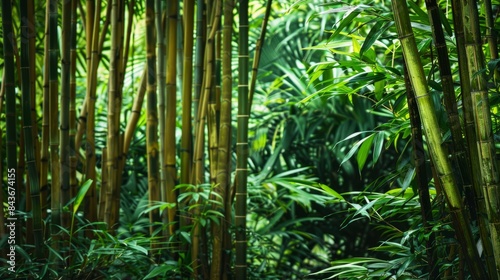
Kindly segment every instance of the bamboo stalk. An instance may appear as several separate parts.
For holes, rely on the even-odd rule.
[[[19,203],[21,195],[21,189],[18,180],[21,179],[17,164],[17,154],[16,127],[17,127],[16,114],[15,77],[14,76],[15,71],[14,56],[14,44],[16,44],[16,39],[13,32],[12,11],[12,6],[10,1],[2,1],[2,20],[3,36],[4,72],[5,78],[2,83],[5,90],[6,142],[6,154],[8,178],[9,178],[7,187],[9,193],[15,192],[15,202],[9,205],[19,209]],[[21,227],[17,219],[16,222],[16,229],[15,244],[19,245],[21,241]],[[12,211],[9,216],[16,219],[17,214]]]
[[[219,224],[212,224],[213,232],[213,239],[211,279],[220,279],[222,275],[224,260],[228,260],[228,256],[223,252],[224,237],[228,237],[224,232],[227,227],[227,221],[229,218],[229,213],[225,213],[225,202],[228,195],[228,189],[230,185],[230,178],[231,170],[229,166],[231,150],[231,120],[232,82],[231,59],[231,52],[233,15],[234,3],[230,0],[225,0],[223,7],[223,16],[224,20],[223,27],[222,49],[221,53],[222,59],[222,84],[221,99],[220,122],[217,157],[217,171],[216,184],[213,191],[221,198],[213,198],[220,201],[221,205],[216,211],[223,213],[224,217],[221,217]]]
[[[32,120],[31,107],[31,84],[31,68],[34,68],[34,65],[30,65],[30,56],[35,54],[30,52],[29,42],[30,36],[34,36],[33,29],[33,23],[29,21],[28,14],[28,6],[34,4],[27,0],[21,1],[21,17],[22,21],[21,30],[21,69],[22,81],[21,85],[22,95],[22,115],[24,127],[25,140],[26,162],[28,170],[29,185],[31,198],[31,206],[33,227],[32,236],[34,237],[35,255],[38,258],[43,258],[43,237],[41,213],[40,196],[39,181],[35,159],[35,143],[36,139],[33,134],[33,126],[36,126],[36,120]]]
[[[495,144],[493,138],[488,92],[485,74],[480,72],[485,66],[485,61],[481,41],[477,5],[476,1],[464,1],[463,11],[464,29],[469,76],[471,80],[471,84],[472,114],[473,112],[476,127],[477,145],[479,157],[479,164],[481,171],[481,184],[486,206],[486,211],[488,219],[490,236],[495,261],[488,260],[488,263],[495,263],[496,271],[490,271],[490,279],[495,279],[500,278],[500,195],[499,176],[495,151]],[[482,240],[484,243],[488,240]]]
[[[477,207],[475,215],[477,220],[485,256],[487,266],[490,276],[495,269],[495,262],[493,254],[493,250],[489,235],[488,223],[487,219],[485,198],[481,189],[481,169],[478,149],[476,147],[477,139],[474,119],[472,98],[470,93],[471,87],[469,72],[469,67],[467,63],[467,53],[465,48],[466,44],[465,40],[462,2],[458,0],[452,0],[453,19],[454,21],[456,42],[459,64],[459,70],[464,116],[464,127],[467,144],[467,153],[469,156],[471,166],[473,193]]]
[[[77,39],[77,1],[72,1],[71,14],[71,25],[70,48],[70,84],[69,103],[70,101],[69,110],[69,150],[70,172],[70,197],[75,197],[77,193],[77,186],[78,184],[76,176],[77,158],[77,152],[75,149],[76,121],[76,63],[77,55],[76,57]]]
[[[495,21],[494,19],[492,5],[491,0],[484,0],[485,21],[486,25],[486,38],[488,42],[488,46],[490,51],[490,59],[493,60],[498,59],[498,54],[497,31],[495,27]]]
[[[61,204],[66,205],[70,199],[70,176],[69,160],[70,154],[69,137],[69,133],[70,89],[70,51],[71,29],[71,11],[72,1],[66,1],[63,3],[62,16],[62,67],[61,72],[60,119],[60,171],[61,193]],[[61,223],[63,227],[68,228],[70,227],[70,220],[69,212],[64,212],[61,217],[62,217]]]
[[[185,20],[184,35],[183,74],[184,80],[183,78],[182,97],[182,132],[181,149],[180,153],[181,157],[181,170],[180,183],[185,184],[190,183],[189,177],[190,178],[192,162],[192,151],[191,147],[192,133],[192,102],[193,60],[194,9],[194,0],[184,0],[184,22]]]
[[[437,174],[445,195],[451,215],[457,238],[461,246],[473,279],[486,279],[486,273],[481,263],[478,252],[475,246],[470,226],[470,222],[465,212],[450,163],[447,158],[447,155],[441,146],[441,138],[440,131],[431,97],[428,92],[426,79],[421,63],[411,25],[407,6],[405,0],[393,0],[392,2],[396,25],[403,51],[404,57],[408,64],[408,70],[417,101],[418,106],[421,117],[425,135],[427,140],[429,153],[434,163]]]
[[[160,0],[155,0],[155,14],[156,36],[156,45],[157,57],[155,57],[157,65],[156,77],[157,85],[157,94],[156,92],[158,102],[157,115],[159,126],[159,133],[160,137],[159,146],[159,176],[157,184],[157,189],[150,191],[150,200],[159,201],[166,198],[166,180],[165,157],[163,156],[165,153],[165,144],[163,140],[165,137],[165,109],[166,87],[166,45],[165,30],[166,32],[165,22],[163,19],[164,8]],[[150,222],[152,223],[159,220],[159,211],[150,211]],[[151,226],[150,230],[151,235],[155,228]]]
[[[111,185],[112,193],[110,223],[113,227],[112,230],[116,230],[119,225],[120,195],[122,181],[121,170],[120,166],[122,153],[123,135],[120,131],[120,120],[122,104],[122,88],[124,73],[123,57],[124,39],[124,22],[125,0],[118,0],[115,6],[112,7],[111,25],[113,29],[111,33],[111,52],[112,56],[110,60],[110,87],[108,87],[108,100],[113,99],[113,102],[108,103],[108,108],[114,106],[112,112],[108,109],[108,118],[113,121],[113,125],[108,130],[108,140],[113,146],[112,153],[114,156],[112,159],[108,157],[108,164],[111,163],[109,176],[113,176]],[[108,149],[108,154],[111,152]]]
[[[272,6],[272,0],[268,0],[266,6],[264,18],[262,23],[261,32],[259,38],[256,43],[256,47],[254,55],[253,63],[252,68],[252,73],[249,88],[249,109],[251,112],[251,106],[252,106],[256,83],[258,72],[258,68],[262,51],[262,47],[264,43],[266,32]]]
[[[218,24],[220,21],[220,13],[221,1],[217,0],[212,11],[212,23],[210,32],[207,38],[204,57],[205,63],[204,62],[205,68],[202,85],[203,91],[201,92],[197,115],[197,119],[195,139],[193,161],[194,166],[193,171],[193,180],[194,184],[203,184],[203,170],[204,166],[203,161],[203,152],[204,134],[205,118],[207,114],[209,96],[212,85],[212,75],[214,62],[213,60],[215,35],[218,28]]]
[[[49,97],[49,44],[50,40],[49,23],[49,19],[50,5],[46,5],[45,29],[44,52],[43,90],[42,115],[42,132],[41,151],[40,182],[41,210],[42,218],[46,218],[48,210],[48,193],[49,187],[48,180],[49,158],[49,117],[50,113],[49,104],[50,104]]]
[[[238,123],[237,140],[237,182],[236,186],[235,223],[236,238],[235,245],[236,254],[235,267],[235,271],[236,279],[247,279],[247,274],[246,253],[247,249],[246,226],[247,204],[247,182],[248,170],[247,166],[248,162],[248,123],[250,111],[248,91],[248,62],[249,58],[248,51],[248,0],[239,0],[239,36],[238,87],[238,115],[237,119]]]
[[[176,125],[176,70],[177,58],[176,54],[177,42],[177,0],[173,1],[169,1],[167,5],[168,31],[168,38],[167,61],[166,84],[166,109],[165,132],[164,145],[165,149],[164,153],[165,177],[166,202],[176,206],[177,200],[177,196],[174,189],[176,184],[177,177],[176,172],[176,139],[175,135]],[[174,236],[177,226],[175,223],[178,219],[176,216],[177,206],[166,209],[164,213],[163,221],[168,224],[168,234],[164,233],[165,236]]]
[[[58,103],[58,62],[59,56],[57,27],[58,15],[58,8],[56,0],[52,0],[48,3],[49,7],[49,31],[50,35],[49,50],[49,134],[51,169],[52,178],[51,191],[51,221],[52,247],[56,252],[59,251],[59,243],[61,238],[60,233],[62,204],[61,201],[61,194],[59,156],[58,119],[59,104]],[[52,254],[51,259],[54,259],[56,256]]]
[[[146,5],[146,40],[147,62],[147,125],[146,134],[148,159],[147,157],[148,171],[148,179],[149,201],[152,203],[159,200],[160,196],[159,179],[159,158],[161,155],[158,150],[158,114],[156,84],[156,64],[154,28],[155,2],[154,0],[147,0]],[[158,221],[158,211],[150,211],[149,215],[151,224]],[[153,234],[154,228],[152,224],[150,227],[150,234]]]
[[[406,64],[405,62],[404,69],[405,86],[407,97],[410,119],[412,134],[413,159],[416,171],[415,179],[418,188],[419,200],[421,206],[422,224],[423,225],[425,234],[430,237],[426,241],[427,265],[428,265],[429,279],[438,279],[439,273],[439,267],[437,266],[436,259],[437,255],[435,249],[435,235],[430,224],[434,220],[432,216],[432,208],[428,182],[429,180],[426,169],[425,162],[425,152],[421,126],[422,126],[415,97],[407,71]]]
[[[436,0],[425,0],[432,28],[433,37],[437,51],[438,59],[438,64],[443,92],[445,109],[448,115],[448,121],[452,137],[452,153],[455,164],[461,168],[457,172],[456,176],[460,189],[465,185],[468,189],[472,188],[470,165],[469,167],[468,160],[463,143],[462,131],[458,112],[453,82],[448,51],[442,26],[441,19]],[[475,211],[474,198],[467,199],[471,211]]]
[[[86,195],[86,200],[84,212],[87,213],[89,221],[95,221],[97,220],[96,173],[96,159],[95,136],[95,104],[97,97],[96,93],[97,81],[97,75],[99,60],[99,52],[98,47],[99,31],[101,15],[101,0],[97,0],[93,18],[89,15],[90,11],[87,10],[87,49],[91,52],[86,54],[90,57],[90,65],[88,65],[87,73],[88,77],[87,82],[87,96],[86,141],[86,180],[92,180],[91,186]],[[76,146],[78,149],[78,137],[79,133],[77,133]]]

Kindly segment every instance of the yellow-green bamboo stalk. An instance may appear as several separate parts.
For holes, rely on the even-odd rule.
[[[156,75],[157,87],[158,115],[160,141],[159,142],[159,180],[157,183],[157,189],[150,193],[150,200],[156,201],[160,201],[162,197],[166,196],[165,192],[166,176],[165,162],[164,152],[165,148],[163,139],[165,139],[165,109],[166,87],[166,45],[165,30],[166,32],[165,22],[162,18],[164,14],[164,4],[157,0],[155,2],[156,46],[157,55],[156,59],[157,67]],[[150,220],[151,222],[159,220],[159,211],[155,211],[150,213]],[[150,232],[153,232],[154,228],[150,226]]]
[[[99,34],[100,25],[95,26],[95,20],[101,20],[101,0],[97,0],[98,11],[94,12],[95,1],[87,1],[86,3],[91,6],[90,11],[88,5],[86,9],[87,11],[86,16],[87,20],[81,19],[89,25],[85,25],[86,39],[86,45],[87,75],[88,73],[87,86],[91,81],[93,71],[94,71],[92,67],[98,67],[102,53],[102,48],[105,40],[107,40],[107,34],[110,23],[111,5],[107,5],[106,14],[100,35],[97,35],[95,43],[93,40],[93,34]],[[80,149],[81,141],[84,133],[87,129],[87,117],[89,105],[88,106],[89,90],[87,87],[87,93],[83,102],[79,117],[79,121],[75,138],[75,145],[78,150]],[[93,184],[95,184],[95,180],[93,180]],[[96,63],[93,66],[92,63]]]
[[[166,78],[166,109],[165,132],[164,145],[165,149],[164,153],[165,161],[165,191],[166,193],[164,198],[166,202],[176,205],[177,201],[177,197],[174,189],[176,184],[177,177],[176,170],[176,139],[175,135],[176,125],[176,73],[177,57],[176,53],[177,43],[177,12],[178,0],[173,1],[169,1],[167,5],[168,31],[167,67]],[[172,207],[164,212],[163,220],[168,223],[168,236],[173,236],[177,227],[175,222],[179,219],[176,217],[177,207]]]
[[[222,46],[221,54],[222,58],[222,86],[221,99],[220,122],[217,157],[217,172],[216,183],[214,191],[221,198],[214,198],[221,201],[221,206],[215,210],[223,213],[224,217],[220,219],[219,224],[212,224],[213,232],[212,267],[211,268],[211,279],[220,279],[223,272],[223,266],[224,260],[228,260],[228,256],[224,254],[223,250],[224,238],[224,232],[227,226],[226,222],[229,217],[229,213],[224,213],[226,197],[228,196],[228,189],[230,185],[230,177],[231,171],[230,167],[231,143],[231,117],[232,85],[231,56],[232,50],[231,46],[232,40],[232,31],[234,3],[230,0],[225,0],[223,6],[223,16],[224,22],[222,27],[223,31]]]
[[[467,62],[471,79],[471,91],[472,107],[475,123],[477,142],[477,147],[479,155],[479,163],[481,170],[481,184],[485,201],[493,252],[496,266],[496,278],[500,278],[500,195],[499,177],[495,151],[495,145],[493,138],[488,92],[485,74],[480,72],[485,68],[485,62],[482,48],[479,24],[478,10],[476,1],[468,0],[463,2],[463,15],[467,58]],[[491,274],[490,279],[495,278]]]
[[[424,131],[427,140],[429,153],[434,164],[436,173],[441,184],[448,204],[456,234],[473,279],[487,279],[485,270],[480,260],[473,238],[469,220],[462,203],[460,194],[456,184],[451,165],[449,161],[446,153],[441,146],[441,137],[440,130],[431,97],[428,90],[425,76],[411,26],[408,9],[405,0],[393,0],[392,3],[395,19],[396,26],[401,43],[404,57],[407,62],[408,70],[417,101],[417,103],[421,117]]]
[[[220,108],[221,88],[221,71],[222,59],[221,55],[222,43],[222,29],[219,21],[218,25],[219,27],[216,33],[215,42],[214,40],[215,48],[214,52],[215,54],[215,69],[212,73],[212,85],[209,96],[208,103],[207,128],[208,126],[208,143],[209,159],[210,163],[209,168],[209,180],[210,184],[216,184],[217,178],[217,172],[219,141]]]
[[[111,6],[111,49],[108,94],[108,107],[107,118],[108,122],[107,141],[107,157],[106,168],[108,168],[108,186],[106,203],[104,216],[109,228],[114,231],[118,224],[118,213],[119,205],[116,205],[116,198],[119,194],[118,177],[118,168],[119,144],[119,125],[121,101],[120,89],[118,87],[120,83],[122,35],[123,34],[122,13],[123,1],[119,0],[113,0]]]
[[[196,35],[195,58],[194,73],[193,92],[194,90],[192,104],[193,102],[193,111],[195,115],[193,122],[194,125],[196,119],[196,115],[198,112],[198,107],[200,96],[202,89],[203,72],[205,47],[205,42],[204,38],[205,24],[205,6],[203,0],[197,0],[196,21]],[[196,143],[196,128],[193,132],[193,142]]]
[[[124,135],[124,139],[123,152],[124,156],[127,154],[140,116],[141,114],[144,97],[146,92],[147,76],[147,62],[142,73],[139,84],[137,93],[135,96],[134,101],[130,115],[129,115],[127,124]]]
[[[202,85],[203,90],[201,93],[197,115],[196,134],[194,149],[193,162],[194,166],[193,171],[193,180],[194,184],[202,184],[204,180],[203,179],[204,164],[203,159],[203,151],[205,118],[207,114],[209,97],[212,86],[212,77],[214,62],[213,58],[214,52],[214,42],[215,36],[220,20],[220,13],[221,1],[217,0],[213,7],[211,20],[212,22],[211,29],[207,37],[204,59],[204,63],[205,67]]]
[[[497,31],[495,27],[494,17],[493,12],[491,0],[484,0],[484,4],[483,2],[485,14],[486,32],[486,38],[488,42],[488,46],[490,51],[490,59],[493,60],[498,59],[498,50],[497,35]]]
[[[491,242],[489,238],[489,233],[485,201],[481,187],[481,170],[478,150],[476,147],[477,140],[474,119],[472,99],[470,94],[471,88],[467,58],[464,30],[463,13],[462,1],[456,0],[452,0],[452,6],[454,27],[459,64],[459,70],[464,116],[464,127],[467,144],[467,153],[469,156],[472,175],[472,179],[473,193],[477,207],[475,215],[478,222],[479,229],[485,256],[486,263],[490,276],[495,269],[495,260],[493,254],[493,250]]]

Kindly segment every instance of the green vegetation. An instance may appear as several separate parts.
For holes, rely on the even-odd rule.
[[[0,277],[11,279],[500,279],[500,202],[498,156],[500,90],[497,27],[500,1],[481,1],[362,1],[185,0],[181,1],[137,0],[57,1],[2,1],[0,117],[1,190],[0,195]]]

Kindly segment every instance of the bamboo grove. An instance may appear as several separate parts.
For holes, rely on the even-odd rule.
[[[40,279],[328,279],[421,279],[500,279],[499,109],[498,3],[490,0],[295,1],[201,0],[18,0],[4,0],[1,6],[2,79],[0,93],[0,137],[2,147],[0,207],[0,260],[8,265],[0,267],[0,276],[9,278],[14,267],[21,277]],[[16,262],[7,261],[14,251]],[[268,20],[272,36],[266,36]]]
[[[183,277],[195,279],[246,279],[246,221],[249,96],[248,85],[249,70],[248,1],[218,0],[196,0],[172,1],[146,0],[46,1],[24,0],[11,6],[11,1],[2,1],[4,64],[2,87],[6,121],[7,169],[16,169],[16,207],[30,213],[26,221],[26,233],[16,233],[16,244],[32,245],[38,260],[48,259],[57,267],[67,267],[71,261],[71,249],[68,245],[75,230],[73,222],[78,209],[92,225],[84,234],[93,239],[100,235],[94,231],[103,228],[111,234],[115,234],[119,224],[122,177],[131,144],[137,137],[136,130],[139,125],[145,125],[148,181],[150,235],[154,236],[149,254],[153,258],[189,262],[192,270],[182,272]],[[143,65],[140,83],[133,95],[132,110],[124,112],[124,81],[131,63]],[[106,114],[105,142],[96,127],[97,110],[104,110]],[[145,46],[137,48],[133,40],[137,33],[145,34]],[[143,50],[144,61],[129,61],[130,53]],[[180,230],[189,232],[189,242],[181,242]],[[97,108],[96,100],[106,100],[107,108]],[[40,9],[45,9],[43,19],[34,16]],[[77,78],[82,75],[85,82],[77,87]],[[232,121],[237,121],[237,133],[232,132]],[[236,168],[231,164],[233,152],[237,158]],[[235,61],[238,66],[238,76],[233,76]],[[25,205],[21,205],[20,194],[25,193]],[[200,216],[201,210],[209,214],[208,220]],[[104,63],[109,73],[99,73]],[[20,124],[16,108],[22,108]],[[237,232],[234,238],[229,232],[233,226]],[[20,87],[21,97],[16,97],[16,87]],[[182,131],[176,131],[177,122],[181,122]],[[1,236],[6,235],[6,228],[1,227]],[[233,26],[238,26],[239,32],[233,33]],[[85,42],[82,50],[76,42]],[[237,84],[238,92],[233,92],[233,85]],[[49,216],[50,223],[42,223]],[[231,58],[237,52],[238,60]],[[144,15],[137,13],[144,8]]]
[[[439,187],[447,202],[452,222],[462,255],[473,279],[498,279],[500,275],[500,238],[498,234],[500,227],[500,201],[498,181],[499,177],[494,145],[486,75],[483,71],[486,67],[479,26],[478,5],[475,1],[451,1],[457,46],[461,92],[464,115],[464,127],[460,125],[448,54],[441,19],[436,1],[432,0],[425,1],[429,14],[433,38],[436,47],[445,107],[451,132],[451,157],[442,145],[442,136],[424,71],[411,25],[407,3],[403,0],[393,0],[392,4],[397,31],[408,70],[408,83],[407,90],[414,92],[414,109],[415,115],[420,117],[427,142],[429,155],[433,164],[433,172]],[[497,40],[491,20],[487,20],[488,38],[491,59],[498,58]],[[486,262],[483,265],[471,228],[472,221],[477,221]],[[484,2],[487,18],[491,18],[491,2]],[[462,189],[466,194],[466,208],[461,193]],[[492,68],[493,75],[497,76],[497,69]],[[411,124],[420,126],[419,121]],[[428,213],[426,218],[433,218]],[[418,139],[412,140],[418,143]]]

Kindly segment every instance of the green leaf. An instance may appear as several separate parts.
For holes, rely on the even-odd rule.
[[[383,21],[381,20],[376,23],[371,29],[369,33],[366,37],[364,42],[361,48],[359,53],[361,58],[363,56],[364,52],[366,52],[375,42],[393,23],[392,21]]]
[[[75,201],[73,207],[73,214],[74,216],[77,212],[79,207],[84,199],[86,194],[90,187],[93,181],[90,179],[88,179],[80,188],[76,196]]]
[[[372,135],[366,137],[354,144],[354,145],[351,149],[346,155],[343,159],[340,165],[341,166],[346,162],[357,152],[359,148],[368,138],[372,137]]]
[[[167,275],[166,274],[167,272],[175,269],[175,266],[171,265],[162,265],[154,268],[151,272],[146,275],[144,279],[150,279],[161,276],[163,277]]]
[[[385,136],[383,132],[378,132],[380,133],[377,133],[374,140],[373,159],[373,163],[375,164],[378,160],[379,158],[383,147]]]
[[[323,184],[319,184],[321,188],[329,194],[341,200],[345,200],[339,193],[327,186]]]
[[[366,162],[366,160],[369,154],[373,140],[376,134],[371,134],[373,135],[368,136],[364,142],[362,144],[359,149],[357,156],[357,160],[358,164],[359,172],[361,172]]]
[[[335,30],[330,39],[334,39],[342,30],[350,24],[351,24],[354,19],[359,15],[361,11],[357,5],[347,12],[344,18],[340,23],[337,29]],[[323,13],[331,13],[334,11],[330,10],[325,12]]]

